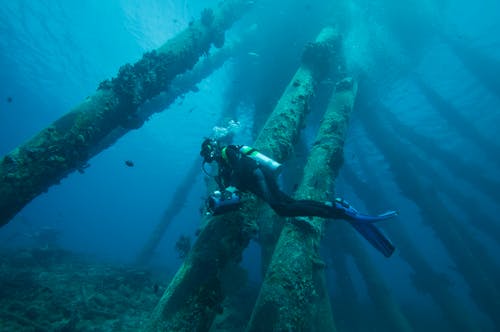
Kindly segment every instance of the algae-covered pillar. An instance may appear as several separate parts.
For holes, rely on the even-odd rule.
[[[173,102],[179,93],[183,94],[194,88],[197,83],[210,74],[225,63],[231,56],[236,49],[242,45],[238,42],[228,43],[216,53],[200,62],[189,72],[178,77],[172,84],[172,88],[176,93],[169,93],[154,101],[148,107],[147,113],[151,113],[160,109],[164,109]],[[146,243],[141,250],[136,260],[138,264],[142,265],[148,262],[159,244],[171,221],[183,208],[185,199],[192,187],[193,179],[200,174],[200,162],[194,161],[189,169],[186,173],[178,188],[175,189],[174,199],[169,201],[161,218],[154,229]]]
[[[384,330],[405,332],[414,331],[410,323],[399,305],[396,301],[389,287],[386,283],[367,252],[364,248],[358,235],[347,229],[341,229],[341,246],[350,253],[351,253],[355,263],[361,274],[366,285],[368,294],[372,301],[374,308],[373,310],[376,314],[376,323],[380,325]]]
[[[418,155],[418,149],[425,155],[425,158],[413,158],[412,163],[418,169],[420,173],[425,173],[427,178],[432,178],[436,186],[449,197],[454,204],[461,207],[467,220],[474,220],[471,226],[491,237],[500,237],[500,224],[495,221],[495,218],[488,215],[485,210],[480,207],[482,203],[482,197],[477,195],[471,195],[467,192],[461,190],[457,190],[455,181],[450,180],[446,177],[439,176],[438,172],[426,161],[430,159],[441,163],[447,170],[453,178],[459,178],[463,181],[468,182],[476,190],[488,197],[499,206],[500,204],[500,198],[498,194],[498,188],[500,188],[500,182],[484,172],[479,171],[471,172],[471,170],[481,170],[483,166],[478,163],[471,160],[464,161],[460,156],[444,148],[436,143],[434,138],[417,132],[411,125],[402,122],[389,109],[382,108],[379,110],[384,111],[384,119],[393,129],[402,138],[410,143],[414,151],[408,151],[407,147],[405,151],[409,156],[414,155]]]
[[[460,109],[454,107],[452,102],[447,100],[419,77],[415,76],[413,80],[423,95],[428,101],[436,112],[452,128],[461,136],[468,139],[475,144],[478,148],[484,152],[484,155],[488,156],[490,161],[496,164],[497,167],[500,167],[500,158],[498,158],[498,151],[500,151],[500,144],[498,144],[497,140],[493,140],[484,135],[479,128],[474,125],[467,116],[463,115]]]
[[[257,231],[256,221],[259,216],[259,211],[263,203],[248,195],[240,210],[217,217],[207,217],[196,242],[152,313],[151,319],[144,330],[148,332],[159,331],[207,331],[221,307],[224,296],[221,279],[225,269],[229,263],[238,262],[250,239]],[[338,34],[332,28],[324,28],[314,43],[308,44],[304,52],[303,63],[290,82],[253,146],[279,161],[286,160],[290,153],[304,123],[305,115],[308,109],[308,100],[314,95],[314,89],[321,79],[327,74],[330,60],[339,43]]]
[[[500,95],[500,86],[498,83],[498,77],[500,77],[500,61],[498,56],[491,56],[485,52],[483,54],[483,49],[470,45],[473,44],[463,39],[443,34],[441,36],[443,41],[448,44],[458,58],[469,71],[473,75],[477,78],[477,80],[483,84],[485,88],[489,89],[492,94],[498,96]]]
[[[500,290],[495,278],[499,274],[495,259],[491,257],[483,244],[468,230],[467,226],[457,219],[442,198],[435,183],[440,174],[434,173],[430,176],[422,172],[425,164],[416,154],[409,151],[407,147],[403,149],[394,144],[394,140],[386,138],[396,136],[381,120],[375,112],[365,112],[361,118],[363,126],[374,143],[385,155],[397,183],[404,195],[415,202],[419,208],[424,222],[430,226],[446,249],[455,265],[456,270],[461,274],[470,289],[470,296],[482,311],[490,318],[497,329],[500,327],[500,319],[497,308],[500,308]]]
[[[481,330],[480,326],[476,325],[474,321],[467,311],[466,306],[458,297],[454,295],[451,289],[452,282],[448,278],[441,274],[432,266],[427,258],[423,256],[418,245],[406,229],[403,221],[391,223],[388,227],[389,234],[393,235],[403,249],[399,254],[408,264],[412,269],[412,280],[417,290],[429,295],[433,300],[441,309],[446,320],[451,328],[456,331],[464,330],[473,332]],[[366,158],[361,158],[360,163],[365,175],[369,178],[369,183],[362,180],[348,167],[344,167],[344,176],[356,193],[363,201],[369,210],[375,211],[384,207],[389,201],[385,196],[378,188],[383,188],[382,184],[378,181],[377,176],[371,171]]]
[[[248,9],[252,2],[247,0],[229,0],[222,2],[215,10],[207,9],[203,11],[200,19],[192,22],[190,26],[156,50],[144,54],[143,58],[133,65],[128,64],[121,67],[116,77],[101,83],[94,95],[90,96],[78,106],[43,130],[34,137],[5,156],[0,161],[0,226],[5,224],[31,200],[70,173],[85,166],[90,157],[101,151],[103,141],[117,128],[124,127],[129,129],[141,127],[142,123],[136,113],[142,103],[164,90],[177,75],[192,68],[200,56],[208,52],[211,44],[221,48],[224,42],[224,32]]]
[[[284,226],[277,244],[249,324],[246,331],[331,331],[335,329],[325,283],[324,264],[319,255],[319,247],[323,232],[324,218],[292,218]],[[325,194],[330,191],[343,161],[343,152],[344,138],[357,90],[357,84],[350,78],[339,82],[328,106],[304,170],[304,177],[296,193],[297,198],[305,199],[326,200]]]
[[[331,262],[329,265],[329,269],[333,270],[335,275],[335,285],[334,291],[330,291],[331,302],[332,310],[335,314],[335,324],[338,331],[350,331],[357,332],[367,330],[367,320],[359,320],[357,315],[352,314],[360,310],[358,288],[355,282],[356,280],[349,268],[349,261],[350,257],[339,242],[337,240],[338,236],[333,230],[339,227],[327,227],[324,241],[328,241],[328,245],[327,260]]]

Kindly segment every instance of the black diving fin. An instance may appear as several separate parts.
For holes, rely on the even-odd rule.
[[[374,223],[360,223],[355,221],[353,222],[349,222],[354,228],[357,232],[361,234],[372,246],[380,252],[386,257],[390,257],[393,253],[395,251],[395,247],[390,240],[384,235],[382,231],[377,228]]]

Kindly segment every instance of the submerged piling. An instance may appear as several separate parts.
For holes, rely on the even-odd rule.
[[[328,252],[326,253],[329,264],[328,268],[332,270],[335,274],[334,278],[335,282],[330,289],[330,293],[332,309],[335,315],[335,322],[336,326],[339,331],[346,331],[359,332],[367,330],[367,320],[359,320],[355,313],[360,310],[359,307],[360,300],[357,291],[357,286],[355,283],[355,279],[349,269],[348,262],[349,256],[340,243],[338,234],[329,227],[325,231],[325,241],[329,242],[327,246]]]
[[[481,165],[477,164],[470,160],[465,161],[457,155],[435,144],[435,140],[430,137],[418,133],[409,125],[402,122],[389,110],[380,106],[379,109],[384,112],[384,119],[402,139],[406,140],[411,143],[415,151],[414,155],[418,155],[417,149],[422,151],[426,157],[439,162],[443,165],[450,174],[467,182],[476,190],[488,197],[496,204],[500,204],[500,197],[498,197],[498,188],[500,188],[500,182],[492,177],[488,177],[484,172],[471,172],[472,169],[482,169]],[[482,201],[477,196],[456,189],[456,184],[451,180],[446,177],[439,176],[432,166],[420,158],[413,158],[413,163],[427,178],[433,178],[434,183],[458,206],[462,208],[467,220],[475,220],[471,225],[491,238],[500,238],[500,225],[480,207]]]
[[[399,247],[404,248],[398,253],[408,264],[413,269],[411,278],[416,289],[429,295],[432,299],[440,308],[449,325],[456,331],[462,330],[467,331],[480,331],[481,329],[467,313],[466,306],[451,292],[450,287],[452,282],[444,275],[435,270],[431,265],[428,259],[423,256],[415,241],[408,232],[404,216],[401,216],[399,221],[387,225],[386,230],[393,239],[397,240]],[[353,189],[357,196],[361,198],[369,210],[376,211],[384,208],[390,200],[386,198],[384,193],[378,189],[384,187],[378,180],[377,175],[373,174],[367,160],[362,158],[359,163],[365,177],[369,179],[368,182],[361,180],[350,167],[344,167],[343,174],[346,180]]]
[[[289,330],[298,331],[334,331],[335,327],[325,282],[324,263],[319,256],[319,246],[323,231],[324,220],[320,218],[294,218],[285,224],[277,244],[250,321],[246,331],[268,331],[272,330],[283,331]],[[323,200],[330,199],[324,194],[329,192],[343,162],[343,150],[344,138],[357,90],[357,83],[351,79],[344,79],[338,83],[327,109],[304,170],[304,177],[300,184],[296,194],[297,198]]]
[[[481,48],[471,46],[471,43],[449,35],[441,34],[442,39],[450,48],[458,58],[469,71],[473,75],[495,96],[500,96],[500,86],[499,82],[500,72],[500,61],[498,56],[490,56],[487,54],[480,51]]]
[[[0,161],[0,226],[5,224],[30,201],[73,171],[86,168],[89,158],[103,150],[102,143],[117,128],[121,127],[129,130],[140,127],[144,120],[139,118],[137,111],[142,103],[164,90],[177,75],[192,68],[200,56],[208,52],[211,45],[221,47],[224,43],[224,32],[248,9],[252,2],[245,0],[232,0],[222,2],[215,10],[207,9],[203,11],[200,19],[192,22],[190,26],[156,50],[147,53],[134,65],[123,65],[115,78],[101,82],[95,94],[89,97],[82,103],[29,140],[5,156]]]
[[[470,296],[482,311],[489,316],[495,326],[500,328],[500,320],[497,314],[497,308],[500,308],[500,292],[494,278],[498,273],[497,263],[490,257],[482,244],[471,234],[467,230],[462,223],[457,221],[454,215],[447,207],[434,184],[434,178],[426,179],[417,169],[415,164],[423,165],[416,155],[408,152],[406,147],[402,149],[395,145],[393,139],[389,140],[385,139],[387,133],[392,131],[382,125],[380,117],[376,112],[364,112],[361,118],[364,128],[374,143],[384,154],[389,163],[398,185],[405,196],[415,202],[419,208],[424,220],[434,231],[447,250],[456,267],[457,271],[461,274],[470,288]]]
[[[500,160],[499,156],[500,146],[496,140],[487,139],[480,131],[466,116],[462,115],[460,110],[454,107],[452,103],[448,101],[419,77],[417,76],[412,79],[420,90],[420,91],[440,117],[448,123],[459,135],[468,139],[477,146],[478,150],[483,152],[488,159],[499,167],[500,167]]]
[[[182,181],[173,194],[173,198],[169,201],[167,207],[163,213],[163,215],[151,234],[148,240],[140,252],[136,260],[137,264],[142,265],[147,264],[157,247],[171,222],[182,209],[184,205],[185,200],[193,185],[193,180],[199,175],[200,167],[198,163],[193,163],[185,175]]]
[[[369,256],[367,251],[362,246],[362,244],[357,234],[343,230],[342,238],[342,242],[344,249],[351,253],[366,285],[368,294],[374,306],[374,312],[376,313],[377,321],[384,330],[391,331],[409,332],[414,330],[402,309],[395,299],[389,287],[386,283]]]
[[[208,76],[214,71],[224,64],[242,45],[240,40],[235,41],[233,40],[215,53],[197,63],[195,67],[190,71],[177,77],[172,84],[172,89],[165,94],[156,98],[141,111],[141,116],[148,116],[153,113],[166,108],[179,96],[194,88],[197,83]],[[195,160],[184,176],[183,180],[176,190],[174,195],[175,199],[169,202],[161,218],[137,257],[136,262],[141,265],[146,264],[150,259],[161,240],[171,221],[182,209],[184,205],[179,203],[184,201],[191,188],[194,179],[199,175],[200,167],[200,163]]]
[[[182,331],[205,331],[212,323],[216,314],[221,311],[221,305],[224,298],[220,276],[227,264],[241,260],[241,256],[250,239],[257,231],[257,221],[262,203],[252,196],[248,196],[240,210],[217,217],[207,217],[196,242],[156,307],[148,324],[144,331],[150,332],[163,330]],[[287,159],[303,125],[309,99],[313,96],[315,87],[326,74],[332,53],[338,43],[338,35],[331,27],[322,31],[314,43],[309,44],[304,52],[303,63],[288,85],[281,98],[253,146],[279,162]]]

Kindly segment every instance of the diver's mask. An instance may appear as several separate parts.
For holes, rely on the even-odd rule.
[[[218,144],[217,140],[208,138],[203,141],[201,148],[200,154],[203,158],[205,163],[209,163],[213,162],[216,158],[218,153]]]
[[[219,145],[217,140],[208,138],[203,141],[201,148],[200,154],[203,158],[203,161],[202,168],[205,173],[208,174],[206,170],[205,169],[205,164],[207,163],[211,163],[217,159],[219,152]]]

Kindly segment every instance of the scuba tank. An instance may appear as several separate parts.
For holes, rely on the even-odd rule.
[[[254,160],[260,165],[262,166],[276,175],[276,174],[280,173],[282,166],[281,164],[265,155],[261,153],[255,149],[251,147],[245,145],[241,147],[239,151],[245,155],[248,156]]]

